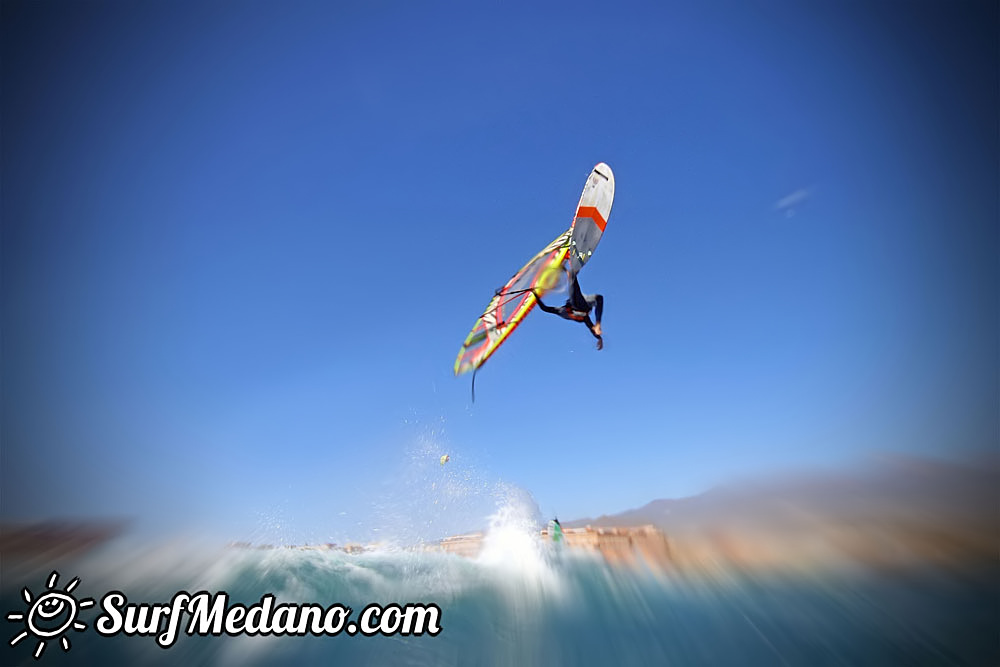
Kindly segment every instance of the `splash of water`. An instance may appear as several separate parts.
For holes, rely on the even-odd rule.
[[[559,553],[542,540],[540,532],[541,518],[539,507],[530,493],[511,485],[506,485],[497,498],[497,511],[490,517],[488,530],[484,538],[483,547],[475,563],[496,578],[519,605],[534,607],[543,599],[554,599],[563,598],[567,592],[565,577],[559,575]]]

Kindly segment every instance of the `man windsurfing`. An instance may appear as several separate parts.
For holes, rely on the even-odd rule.
[[[564,305],[557,307],[552,307],[543,303],[538,293],[533,288],[531,291],[540,309],[548,313],[555,314],[565,319],[584,323],[597,340],[597,349],[602,350],[603,344],[601,325],[601,320],[603,308],[603,296],[599,294],[591,295],[584,295],[581,290],[575,274],[570,281],[569,296]],[[596,322],[592,321],[589,315],[591,310],[595,311]]]

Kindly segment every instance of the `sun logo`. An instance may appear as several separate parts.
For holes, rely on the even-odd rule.
[[[47,591],[35,599],[27,586],[22,591],[22,596],[29,607],[24,613],[14,612],[8,613],[7,620],[13,622],[23,621],[25,629],[13,637],[9,643],[12,647],[32,635],[40,640],[34,653],[34,659],[39,659],[46,647],[47,640],[58,638],[64,651],[68,651],[71,646],[69,639],[63,634],[71,628],[76,631],[84,631],[87,625],[76,620],[80,610],[95,605],[94,600],[90,598],[77,601],[71,594],[80,582],[79,577],[72,579],[63,590],[54,590],[59,576],[58,571],[53,571],[47,582]]]

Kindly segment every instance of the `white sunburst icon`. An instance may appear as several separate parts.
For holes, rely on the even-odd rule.
[[[10,612],[7,616],[7,621],[24,623],[25,629],[10,639],[9,645],[13,646],[32,635],[40,640],[33,655],[36,660],[40,658],[47,645],[47,640],[58,638],[64,651],[68,651],[72,645],[64,633],[69,630],[82,631],[86,629],[87,625],[77,620],[78,612],[95,604],[94,599],[86,598],[79,601],[70,594],[80,582],[79,577],[72,579],[63,590],[55,590],[59,575],[57,571],[53,571],[48,580],[46,592],[35,598],[26,586],[22,591],[22,596],[28,605],[26,612]]]

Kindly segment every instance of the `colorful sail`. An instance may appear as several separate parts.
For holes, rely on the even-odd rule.
[[[454,365],[454,373],[458,375],[478,369],[517,327],[537,302],[531,292],[532,288],[542,296],[564,282],[567,254],[573,229],[571,228],[554,240],[538,253],[501,288],[497,291],[484,312],[477,320],[462,346]]]

